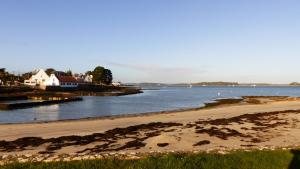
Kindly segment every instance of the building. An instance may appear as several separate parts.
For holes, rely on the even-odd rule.
[[[72,76],[68,75],[67,75],[63,72],[56,72],[53,74],[51,74],[49,80],[47,82],[46,86],[57,86],[67,88],[78,87],[79,82]]]
[[[92,77],[94,76],[90,75],[78,74],[74,74],[74,76],[73,77],[77,80],[79,84],[85,84],[92,83]]]
[[[25,85],[34,86],[46,86],[46,85],[50,78],[47,74],[43,69],[39,69],[34,75],[33,74],[29,80],[25,80],[24,83]]]
[[[85,75],[84,82],[88,83],[92,83],[93,79],[93,75]]]
[[[118,87],[122,85],[121,82],[112,82],[112,85]]]
[[[84,75],[82,74],[74,74],[73,76],[77,81],[79,84],[85,84],[84,79]]]

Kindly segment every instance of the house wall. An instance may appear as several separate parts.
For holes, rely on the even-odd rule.
[[[35,75],[31,75],[33,76],[28,80],[25,80],[24,83],[25,85],[36,86],[36,85],[45,86],[49,80],[49,77],[44,70],[40,69]]]
[[[92,83],[93,76],[91,75],[87,75],[84,80],[84,81],[88,83]]]
[[[60,82],[59,81],[54,74],[51,74],[49,79],[46,83],[46,86],[60,86]]]

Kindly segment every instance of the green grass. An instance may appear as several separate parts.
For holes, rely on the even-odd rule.
[[[214,154],[206,154],[202,153],[198,154],[170,154],[159,156],[148,157],[144,159],[136,160],[120,160],[114,159],[96,160],[92,160],[68,162],[39,163],[26,163],[24,164],[16,163],[0,167],[2,169],[300,169],[300,151],[274,150],[276,151],[271,151],[235,152],[226,155]]]

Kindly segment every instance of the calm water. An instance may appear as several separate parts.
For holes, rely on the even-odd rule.
[[[80,102],[75,102],[57,105],[45,106],[33,108],[8,111],[0,111],[0,123],[15,123],[22,122],[45,121],[68,119],[76,119],[90,117],[94,117],[116,115],[138,113],[153,112],[165,110],[172,110],[180,108],[191,108],[203,106],[205,102],[209,102],[218,98],[230,98],[251,95],[280,96],[300,96],[300,87],[255,87],[257,88],[249,87],[208,87],[178,88],[173,88],[163,88],[160,90],[147,90],[143,94],[115,97],[82,97],[85,99]]]

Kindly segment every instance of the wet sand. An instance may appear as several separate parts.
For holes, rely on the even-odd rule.
[[[287,97],[245,97],[242,99],[229,99],[210,104],[203,108],[180,111],[147,114],[124,117],[61,121],[45,123],[17,124],[6,124],[0,125],[0,155],[33,154],[43,155],[48,154],[83,154],[88,155],[106,153],[145,153],[162,152],[203,151],[241,149],[259,149],[263,147],[297,147],[300,143],[300,99]]]

